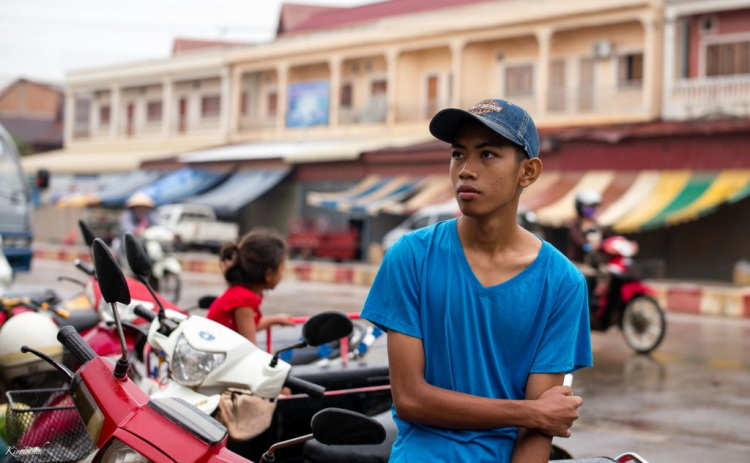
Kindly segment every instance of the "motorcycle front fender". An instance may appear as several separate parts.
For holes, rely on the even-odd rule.
[[[635,297],[639,295],[646,295],[656,297],[658,294],[656,290],[641,281],[633,281],[626,283],[622,286],[621,291],[622,298],[625,303],[627,303]]]

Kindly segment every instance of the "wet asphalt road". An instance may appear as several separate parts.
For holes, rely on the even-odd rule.
[[[637,452],[652,463],[717,462],[750,462],[750,320],[710,318],[687,315],[669,314],[667,336],[659,349],[649,357],[632,354],[617,330],[592,335],[595,367],[575,373],[574,392],[584,398],[580,419],[573,428],[573,437],[555,441],[578,458],[604,455],[613,457],[627,451]],[[296,315],[309,315],[325,310],[358,312],[367,294],[367,288],[313,283],[303,283],[285,280],[274,291],[267,293],[263,313],[288,313]],[[56,282],[57,275],[82,277],[70,264],[36,260],[33,273],[17,275],[14,291],[38,290],[53,287],[64,296],[73,294],[78,290],[73,284]],[[188,274],[184,276],[180,306],[193,306],[201,295],[221,293],[225,285],[219,275]],[[291,327],[273,332],[276,345],[295,340],[299,333]],[[368,355],[370,361],[384,361],[386,357],[385,341],[382,337]]]

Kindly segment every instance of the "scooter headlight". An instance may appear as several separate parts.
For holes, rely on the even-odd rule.
[[[214,353],[197,350],[191,347],[183,335],[178,338],[175,350],[174,357],[172,360],[172,367],[174,379],[179,383],[185,386],[196,386],[200,385],[210,372],[222,364],[226,357],[225,353]]]
[[[95,463],[149,463],[148,459],[123,442],[117,439],[112,439],[106,446],[97,458]]]

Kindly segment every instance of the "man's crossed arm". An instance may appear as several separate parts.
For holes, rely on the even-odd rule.
[[[478,397],[433,386],[426,382],[424,350],[422,340],[390,330],[388,334],[388,352],[392,391],[397,415],[403,420],[452,429],[488,429],[502,427],[520,427],[514,460],[519,461],[533,461],[532,456],[544,454],[539,461],[547,461],[552,437],[569,437],[573,421],[579,417],[578,410],[582,403],[582,398],[573,395],[569,387],[562,386],[563,374],[550,375],[530,374],[527,386],[526,400],[507,400]],[[516,455],[525,456],[525,459],[517,459]]]

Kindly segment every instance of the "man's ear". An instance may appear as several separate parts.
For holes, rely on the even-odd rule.
[[[523,188],[527,188],[535,182],[542,172],[542,163],[540,159],[535,157],[535,158],[526,159],[522,162],[519,181],[519,186]]]

